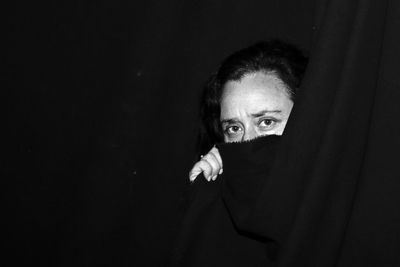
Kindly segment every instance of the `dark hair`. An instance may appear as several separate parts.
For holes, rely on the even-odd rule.
[[[217,72],[210,77],[205,86],[201,100],[200,109],[200,118],[201,120],[198,143],[198,150],[200,154],[204,154],[216,143],[223,142],[223,132],[220,123],[220,103],[223,87],[227,81],[240,81],[245,75],[261,71],[274,74],[285,84],[289,96],[293,101],[300,84],[308,61],[301,51],[293,45],[279,40],[270,40],[263,42],[257,43],[234,53],[225,59],[220,66]]]

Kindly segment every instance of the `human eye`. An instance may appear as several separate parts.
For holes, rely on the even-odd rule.
[[[225,134],[227,134],[229,136],[234,136],[240,133],[241,133],[242,129],[239,125],[229,125],[227,126],[226,126],[224,130]]]
[[[261,119],[260,119],[258,124],[261,129],[264,130],[269,130],[275,127],[279,120],[275,118],[263,118]]]

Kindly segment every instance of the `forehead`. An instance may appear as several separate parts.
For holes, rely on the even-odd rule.
[[[275,110],[284,108],[288,102],[292,102],[289,97],[285,84],[273,73],[258,72],[246,75],[241,80],[235,81],[229,81],[224,85],[221,100],[221,113],[228,112],[237,109],[243,109],[250,112],[256,112],[262,109],[270,109]]]

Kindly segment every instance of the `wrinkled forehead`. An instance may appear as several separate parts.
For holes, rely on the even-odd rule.
[[[226,81],[222,88],[221,101],[226,95],[233,88],[237,88],[241,86],[231,86],[234,85],[243,85],[240,87],[244,90],[252,88],[252,85],[258,85],[266,87],[269,86],[275,86],[281,93],[285,93],[290,99],[290,90],[288,85],[281,79],[276,71],[270,70],[261,70],[247,73],[240,77],[240,79],[230,80]],[[253,84],[248,84],[250,80]]]
[[[275,72],[267,72],[261,71],[259,72],[255,72],[244,75],[241,79],[237,80],[231,80],[226,82],[222,88],[221,103],[227,98],[234,97],[238,97],[242,98],[254,96],[254,93],[264,94],[266,96],[276,97],[279,96],[286,97],[290,98],[288,91],[287,85],[279,78]]]
[[[292,102],[286,90],[284,83],[274,75],[272,75],[261,73],[257,73],[245,76],[240,81],[230,81],[225,84],[223,94],[221,98],[221,115],[222,117],[235,115],[235,113],[256,113],[262,110],[280,110],[285,111],[291,107]]]

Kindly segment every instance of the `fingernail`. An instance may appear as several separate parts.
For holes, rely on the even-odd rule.
[[[214,182],[216,179],[217,175],[215,175],[211,178]]]
[[[223,169],[221,168],[219,172],[219,174],[222,174],[223,173]]]

